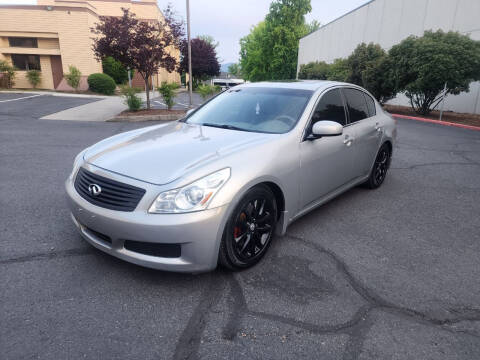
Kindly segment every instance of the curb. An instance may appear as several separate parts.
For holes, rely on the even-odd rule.
[[[405,119],[413,120],[431,123],[447,126],[457,127],[472,130],[480,131],[480,127],[471,125],[460,124],[456,123],[442,121],[424,118],[397,114],[390,114],[394,117]]]
[[[155,121],[167,121],[165,122],[179,120],[185,116],[185,114],[169,114],[167,115],[153,115],[121,116],[117,116],[111,119],[107,120],[109,122],[134,122]]]

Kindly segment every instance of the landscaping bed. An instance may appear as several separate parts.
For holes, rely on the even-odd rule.
[[[458,113],[450,111],[443,111],[442,121],[465,125],[474,126],[480,126],[480,115],[476,114]],[[410,107],[394,105],[384,105],[385,110],[392,114],[397,114],[415,117],[419,117],[434,120],[439,120],[440,115],[440,111],[433,111],[427,115],[419,115]]]
[[[122,112],[114,118],[108,121],[172,121],[180,119],[184,117],[187,111],[181,110],[152,109],[144,109],[137,111],[132,111],[126,110]]]

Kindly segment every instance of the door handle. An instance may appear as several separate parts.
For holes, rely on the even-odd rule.
[[[383,126],[379,126],[381,125],[378,123],[376,123],[375,126],[375,130],[378,132],[382,132],[383,130]]]
[[[355,139],[356,138],[350,137],[347,136],[347,138],[346,136],[343,142],[345,145],[349,147]]]

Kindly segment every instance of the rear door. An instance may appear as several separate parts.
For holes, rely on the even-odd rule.
[[[375,103],[371,96],[361,90],[353,88],[343,88],[342,91],[346,102],[349,115],[349,123],[348,127],[354,132],[355,142],[355,152],[354,171],[358,177],[369,173],[381,141],[383,128],[380,122],[380,118],[376,113]]]
[[[301,164],[300,171],[301,171],[300,178],[301,208],[305,208],[312,203],[353,179],[355,176],[353,165],[354,154],[353,143],[353,129],[345,126],[343,134],[338,136],[324,137],[313,140],[304,139],[300,145]],[[340,89],[336,88],[328,91],[323,94],[317,103],[315,110],[309,123],[305,131],[305,135],[308,136],[314,123],[318,121],[325,120],[335,121],[343,125],[347,125],[345,106]]]

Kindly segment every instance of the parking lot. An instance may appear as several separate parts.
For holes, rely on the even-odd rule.
[[[302,218],[289,227],[286,236],[276,238],[268,254],[259,265],[249,270],[233,274],[220,269],[208,274],[196,275],[166,273],[142,268],[103,254],[83,241],[72,224],[66,206],[64,182],[70,172],[74,156],[82,149],[108,136],[154,123],[124,123],[57,121],[38,120],[48,112],[86,99],[46,99],[42,97],[0,103],[0,285],[0,359],[36,358],[41,359],[208,359],[480,359],[480,132],[404,120],[398,120],[398,139],[391,168],[383,187],[374,191],[357,187]],[[1,94],[0,101],[12,99]]]

